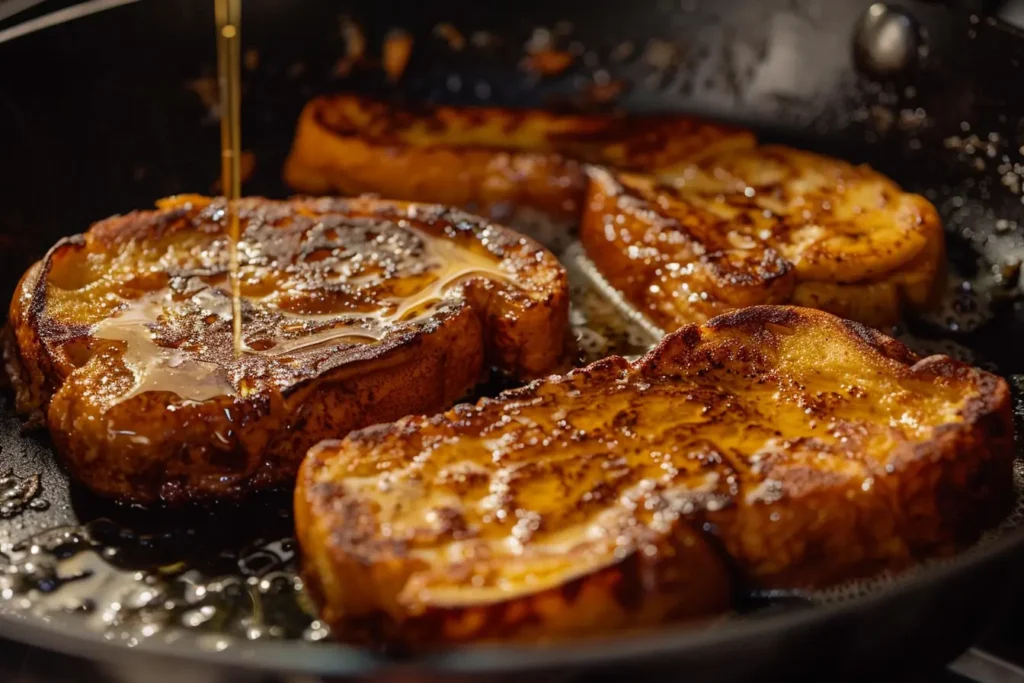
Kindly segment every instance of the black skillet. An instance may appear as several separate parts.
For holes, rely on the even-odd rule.
[[[989,319],[955,316],[914,326],[918,336],[951,339],[1007,376],[1024,373],[1024,311],[1017,295],[1024,244],[1019,173],[1024,171],[1023,35],[1005,25],[941,3],[907,2],[900,7],[841,0],[685,0],[672,2],[360,3],[246,1],[242,41],[252,52],[245,71],[243,146],[255,153],[256,169],[246,193],[285,196],[278,174],[301,106],[314,93],[348,88],[409,101],[482,102],[512,106],[601,107],[592,85],[627,84],[616,104],[634,111],[691,111],[752,125],[762,136],[869,162],[937,203],[946,223],[951,265],[967,282],[953,307],[975,307],[980,289],[993,294]],[[821,605],[795,598],[751,602],[752,611],[707,627],[668,627],[656,633],[540,648],[488,646],[412,658],[315,641],[321,634],[294,592],[287,497],[269,496],[243,508],[173,514],[112,508],[69,486],[40,434],[22,435],[7,405],[0,421],[0,468],[14,470],[0,485],[12,506],[0,509],[0,549],[24,570],[22,539],[34,539],[51,559],[98,553],[123,570],[173,577],[173,591],[217,587],[216,625],[175,628],[196,614],[175,606],[170,615],[133,613],[130,630],[94,626],[104,596],[78,590],[79,614],[37,613],[6,598],[0,616],[0,636],[97,659],[140,661],[147,666],[194,664],[341,675],[381,672],[443,677],[597,674],[616,681],[626,675],[725,681],[777,678],[894,676],[948,660],[964,649],[1016,595],[1024,568],[1024,530],[1012,529],[949,562],[920,569],[863,595]],[[41,30],[0,44],[0,297],[6,302],[18,276],[59,237],[83,230],[93,219],[151,204],[154,198],[180,192],[210,192],[217,173],[218,127],[208,99],[214,67],[211,2],[146,0]],[[399,26],[415,37],[413,59],[401,78],[391,84],[375,66],[385,32]],[[574,53],[574,66],[557,77],[542,79],[520,68],[524,42],[532,40]],[[346,17],[363,27],[368,52],[350,75],[339,77],[338,59],[346,52]],[[27,573],[35,587],[59,596],[66,574]],[[453,51],[434,28],[444,20],[468,39],[463,51]],[[46,1],[14,19],[0,20],[0,41],[17,22],[61,8]],[[89,539],[67,533],[45,530],[88,523]],[[161,626],[148,638],[139,630],[148,617]],[[86,567],[76,586],[94,587]]]

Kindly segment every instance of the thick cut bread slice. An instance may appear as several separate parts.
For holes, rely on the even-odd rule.
[[[740,306],[761,303],[791,303],[818,308],[877,327],[898,323],[902,309],[928,308],[942,285],[945,261],[943,231],[936,210],[924,197],[903,192],[895,183],[868,168],[816,154],[778,146],[766,146],[720,153],[658,178],[592,168],[588,198],[581,224],[581,239],[590,258],[607,279],[656,324],[669,331]]]
[[[629,170],[666,171],[715,152],[754,145],[751,133],[680,116],[637,117],[557,114],[535,110],[520,111],[496,108],[446,107],[407,109],[351,95],[318,97],[307,104],[300,118],[293,146],[284,171],[286,183],[300,191],[314,194],[374,192],[387,197],[434,202],[471,209],[524,229],[539,221],[566,229],[578,221],[587,180],[581,162],[604,164]]]
[[[743,581],[761,587],[819,587],[961,549],[1002,518],[1013,502],[1010,391],[1001,378],[941,356],[920,359],[899,343],[857,323],[810,309],[758,305],[677,330],[634,364],[618,356],[432,417],[409,417],[312,448],[300,471],[295,500],[297,528],[306,574],[325,618],[341,633],[370,622],[390,639],[418,645],[486,638],[591,633],[720,611],[729,601],[727,572],[716,547],[727,553]]]
[[[19,411],[50,427],[57,449],[74,477],[99,494],[133,502],[179,502],[238,495],[252,489],[291,484],[303,455],[316,441],[414,412],[444,409],[475,384],[489,363],[526,378],[548,373],[560,362],[567,323],[567,279],[557,259],[537,244],[509,230],[445,207],[368,199],[273,201],[249,198],[238,205],[244,230],[240,273],[245,350],[234,355],[224,203],[190,195],[162,201],[158,209],[101,220],[85,233],[62,241],[25,275],[11,304],[5,351],[6,368],[15,386]]]

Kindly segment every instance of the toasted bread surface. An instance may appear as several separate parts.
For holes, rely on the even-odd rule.
[[[376,192],[383,196],[440,203],[467,208],[519,226],[517,219],[528,220],[538,213],[552,223],[568,226],[578,221],[587,182],[582,163],[596,163],[637,171],[666,170],[726,149],[750,147],[754,137],[747,132],[682,116],[642,117],[557,114],[543,111],[469,107],[426,107],[407,109],[353,95],[320,96],[307,104],[299,120],[296,136],[284,172],[286,182],[300,191],[314,194]]]
[[[374,623],[378,636],[416,646],[481,639],[592,633],[714,613],[729,605],[728,564],[744,582],[761,587],[815,587],[889,570],[963,547],[1006,514],[1012,502],[1012,428],[1009,391],[1003,379],[942,356],[920,359],[901,344],[859,324],[811,309],[758,305],[680,329],[635,363],[615,357],[432,417],[410,417],[317,445],[302,464],[295,496],[297,532],[307,577],[326,619],[343,636],[363,624]]]
[[[777,145],[724,152],[659,177],[592,169],[588,199],[581,223],[581,239],[589,256],[613,286],[664,330],[673,330],[688,322],[700,322],[732,308],[754,304],[792,303],[817,308],[878,327],[897,323],[903,309],[923,309],[932,303],[943,281],[945,255],[942,228],[935,208],[923,197],[902,191],[894,182],[864,166],[857,167],[832,158]]]
[[[234,354],[224,202],[193,195],[162,200],[157,211],[137,212],[100,221],[84,234],[63,240],[24,276],[10,307],[4,363],[15,386],[18,410],[50,428],[58,451],[75,478],[102,495],[135,502],[178,502],[239,495],[253,489],[291,484],[304,451],[319,440],[413,412],[444,409],[473,386],[490,363],[525,378],[545,374],[561,361],[569,298],[565,273],[553,256],[531,240],[467,214],[442,207],[371,199],[273,201],[247,198],[238,205],[243,225],[240,276],[245,349]]]

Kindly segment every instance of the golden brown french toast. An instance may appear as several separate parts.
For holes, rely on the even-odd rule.
[[[470,107],[428,107],[408,109],[352,95],[316,97],[304,108],[285,170],[286,182],[305,193],[375,192],[384,196],[462,206],[508,222],[553,246],[564,246],[577,223],[596,265],[632,302],[668,331],[743,305],[788,303],[818,308],[880,327],[898,322],[902,310],[929,308],[943,283],[944,247],[941,225],[934,207],[920,196],[907,193],[878,172],[828,157],[778,146],[758,146],[752,133],[684,116],[602,116]],[[597,166],[588,185],[584,166]],[[618,178],[605,168],[623,172]]]
[[[522,377],[542,376],[560,363],[567,324],[568,291],[565,273],[556,259],[538,244],[508,229],[445,207],[362,198],[278,201],[247,199],[238,204],[244,232],[240,250],[244,350],[234,354],[224,202],[197,196],[182,196],[161,201],[157,210],[112,217],[53,247],[23,278],[11,305],[3,358],[15,388],[18,411],[50,429],[56,448],[74,477],[98,494],[126,501],[174,503],[240,495],[251,490],[292,483],[304,452],[319,440],[414,412],[441,410],[463,395],[491,364]]]
[[[1013,501],[1011,395],[1003,379],[940,355],[923,359],[873,329],[813,309],[758,305],[718,316],[704,325],[686,325],[633,364],[618,356],[432,417],[409,417],[315,446],[302,465],[295,495],[296,523],[306,577],[324,617],[343,637],[370,628],[376,636],[414,646],[497,638],[534,638],[591,633],[717,613],[729,605],[728,564],[744,582],[760,587],[814,587],[905,567],[916,560],[949,553],[973,541],[1007,513]]]
[[[293,146],[283,172],[287,184],[300,191],[313,194],[374,192],[384,196],[463,207],[526,230],[538,222],[554,225],[566,233],[579,219],[586,186],[584,162],[640,171],[665,171],[726,149],[752,147],[755,138],[748,132],[681,116],[630,117],[626,116],[557,114],[544,111],[473,107],[435,107],[405,108],[353,95],[336,95],[314,98],[301,113]]]
[[[876,327],[897,323],[903,309],[924,309],[932,303],[943,282],[945,263],[943,231],[937,212],[925,198],[902,191],[894,182],[865,166],[855,166],[833,158],[777,145],[725,151],[658,177],[593,169],[579,235],[587,253],[608,281],[657,325],[668,331],[744,305],[789,303],[817,308]]]

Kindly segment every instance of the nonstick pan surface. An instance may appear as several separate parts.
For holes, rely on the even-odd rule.
[[[1024,316],[1018,290],[1024,235],[1019,173],[1024,172],[1019,125],[1024,99],[1010,84],[1020,81],[1024,39],[1007,27],[930,3],[904,3],[905,15],[876,12],[879,21],[907,27],[905,51],[873,52],[866,2],[697,2],[652,5],[646,12],[614,2],[590,2],[584,14],[571,3],[518,3],[484,10],[464,2],[359,4],[247,0],[242,42],[251,50],[245,74],[243,145],[257,161],[246,193],[287,196],[278,176],[299,109],[314,94],[343,88],[412,101],[486,102],[512,106],[603,106],[592,85],[623,82],[617,105],[637,111],[691,111],[752,125],[764,137],[867,162],[935,201],[945,221],[954,283],[947,312],[899,331],[921,348],[958,354],[1010,376],[1024,373]],[[748,612],[706,625],[544,647],[479,646],[414,658],[334,644],[309,612],[295,575],[288,494],[269,495],[238,508],[169,512],[116,508],[69,485],[42,434],[24,434],[5,403],[0,415],[0,478],[0,559],[8,567],[0,623],[1,636],[93,658],[204,662],[217,666],[343,675],[385,671],[446,677],[598,672],[612,680],[625,675],[686,675],[696,680],[752,680],[781,674],[793,681],[825,671],[863,677],[883,665],[889,675],[950,658],[966,647],[1016,593],[1024,560],[1024,531],[1013,528],[955,558],[824,604],[798,596],[752,596]],[[211,192],[217,173],[218,128],[211,98],[213,68],[212,9],[206,2],[140,2],[0,44],[0,132],[0,292],[6,301],[18,276],[59,237],[81,231],[99,217],[150,205],[155,198],[180,192]],[[524,43],[544,39],[574,55],[573,67],[556,78],[538,78],[519,67]],[[413,60],[399,81],[390,84],[375,64],[384,35],[399,26],[415,37]],[[356,23],[369,46],[363,62],[343,77],[339,63]],[[457,53],[436,36],[438,22],[450,22],[467,37],[467,48]],[[29,604],[20,603],[29,584],[37,590]]]

